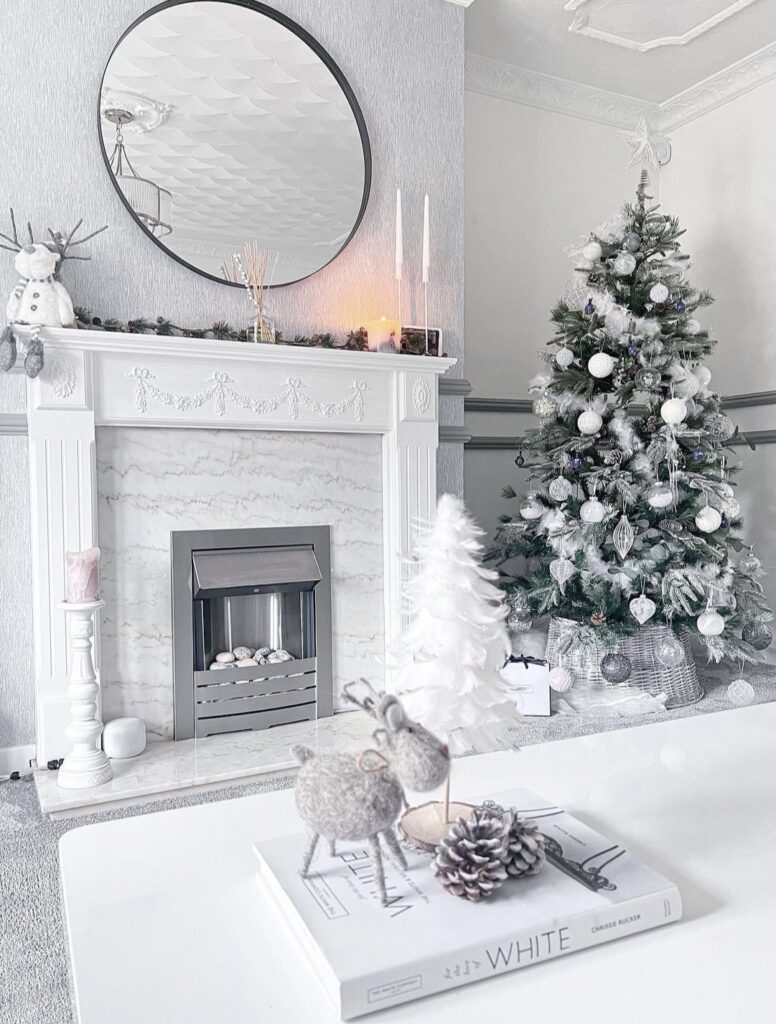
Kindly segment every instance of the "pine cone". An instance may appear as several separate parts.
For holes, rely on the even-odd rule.
[[[508,857],[506,868],[508,875],[512,877],[525,877],[537,874],[544,865],[546,855],[545,846],[545,837],[540,831],[537,823],[530,820],[519,820],[515,813],[508,834]]]
[[[476,808],[468,820],[460,816],[437,848],[434,864],[435,873],[445,888],[454,895],[475,902],[492,894],[507,877],[505,864],[508,858],[509,821],[501,816],[483,808]]]

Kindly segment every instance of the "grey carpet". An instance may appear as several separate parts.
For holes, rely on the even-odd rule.
[[[0,1024],[73,1024],[64,923],[61,912],[57,854],[58,838],[68,830],[98,821],[231,798],[293,786],[293,776],[169,799],[110,812],[55,822],[47,821],[40,814],[33,781],[0,784]],[[658,715],[621,719],[557,716],[529,719],[518,728],[516,738],[520,746],[671,719],[731,709],[725,690],[732,675],[720,668],[703,673],[707,696],[696,705]],[[757,704],[776,699],[776,669],[763,667],[745,673],[755,687]]]

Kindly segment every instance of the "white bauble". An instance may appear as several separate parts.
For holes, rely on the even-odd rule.
[[[609,376],[614,368],[616,360],[610,355],[604,352],[600,352],[593,355],[589,360],[587,366],[588,370],[593,377],[601,379]]]
[[[546,510],[541,504],[529,498],[524,505],[520,507],[519,513],[522,518],[526,520],[537,520],[541,518]]]
[[[722,518],[718,510],[709,505],[700,510],[696,515],[695,520],[696,527],[701,531],[705,533],[711,533],[717,530],[721,526]]]
[[[693,371],[696,378],[703,389],[708,387],[712,378],[711,370],[705,366],[699,366]]]
[[[569,690],[573,684],[573,677],[570,671],[563,667],[559,666],[549,671],[549,684],[551,688],[557,692],[565,692]]]
[[[636,267],[636,259],[630,252],[620,252],[616,258],[613,264],[614,273],[619,276],[628,276],[633,273]]]
[[[719,636],[724,630],[725,626],[725,622],[721,615],[715,611],[711,610],[703,613],[697,618],[697,627],[700,634],[708,637]]]
[[[738,678],[730,683],[727,689],[727,695],[729,699],[735,706],[742,707],[747,706],[752,704],[755,698],[755,691],[753,686],[746,680],[742,678]]]
[[[574,355],[571,349],[564,346],[558,350],[555,356],[555,361],[558,367],[566,369],[574,362]]]
[[[585,260],[592,262],[594,262],[600,259],[603,253],[601,245],[595,241],[590,241],[582,248],[582,254]]]
[[[600,430],[603,424],[602,418],[599,414],[592,410],[586,410],[577,418],[577,426],[580,432],[585,435],[594,435]]]
[[[662,418],[666,423],[674,425],[678,424],[684,421],[688,413],[687,405],[682,398],[671,398],[664,402],[661,407],[660,412]]]
[[[692,336],[697,335],[702,329],[700,322],[693,318],[690,318],[685,325],[685,332]]]
[[[662,283],[656,283],[651,289],[649,295],[651,301],[658,304],[663,303],[669,298],[669,289]]]
[[[580,517],[582,521],[588,524],[596,524],[601,522],[606,516],[606,507],[598,498],[594,496],[582,504],[580,510]]]
[[[657,483],[650,488],[647,493],[647,500],[651,508],[660,509],[669,507],[673,501],[673,493],[670,487],[663,483]]]
[[[629,609],[641,626],[646,622],[655,614],[656,608],[655,602],[643,594],[638,597],[631,600],[629,604]]]

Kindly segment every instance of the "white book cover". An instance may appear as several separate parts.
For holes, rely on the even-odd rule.
[[[546,838],[548,862],[537,876],[506,881],[491,897],[474,904],[450,895],[433,875],[431,855],[405,848],[408,864],[406,872],[383,848],[388,904],[381,907],[367,844],[342,843],[333,858],[320,841],[308,878],[297,873],[309,838],[301,834],[254,844],[259,863],[259,887],[277,911],[343,1017],[347,1019],[678,920],[682,912],[681,896],[674,884],[577,819],[525,789],[498,794],[496,802],[538,822]]]

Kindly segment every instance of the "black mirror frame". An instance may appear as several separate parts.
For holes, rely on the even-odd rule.
[[[270,18],[285,27],[303,41],[327,67],[344,93],[354,116],[361,140],[364,163],[364,187],[361,204],[353,227],[343,244],[329,260],[310,274],[298,279],[270,286],[274,289],[286,287],[308,279],[318,273],[337,259],[350,243],[358,230],[366,210],[371,190],[372,172],[372,160],[370,140],[362,110],[346,77],[332,57],[314,37],[291,18],[256,0],[210,0],[210,2],[224,3],[245,8]],[[120,36],[111,51],[101,78],[97,101],[97,121],[98,137],[103,159],[111,181],[125,207],[146,236],[168,256],[194,273],[223,285],[238,288],[245,287],[242,283],[229,281],[192,265],[171,250],[147,228],[133,210],[115,178],[111,169],[102,130],[101,101],[105,77],[112,58],[124,39],[139,25],[150,17],[168,8],[201,0],[166,0],[142,14]]]

